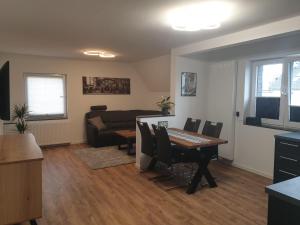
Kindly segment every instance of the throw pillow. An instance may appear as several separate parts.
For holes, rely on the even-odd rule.
[[[98,130],[101,130],[106,128],[106,126],[103,122],[101,117],[99,116],[97,117],[95,117],[88,119],[88,122],[95,126]]]

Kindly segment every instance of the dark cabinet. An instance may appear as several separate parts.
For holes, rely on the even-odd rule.
[[[273,183],[276,183],[291,179],[300,176],[300,132],[293,132],[291,133],[287,133],[275,136],[275,151],[274,174],[274,178]]]
[[[292,179],[274,184],[266,187],[266,191],[269,195],[268,208],[268,225],[299,225],[300,223],[300,177]]]

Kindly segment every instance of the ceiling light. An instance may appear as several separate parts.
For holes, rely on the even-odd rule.
[[[86,55],[91,56],[98,56],[102,58],[114,58],[117,56],[114,54],[106,51],[100,50],[89,50],[82,52]]]
[[[99,55],[99,57],[106,58],[113,58],[116,56],[114,54],[107,52],[100,52]]]
[[[216,29],[220,27],[222,22],[226,20],[231,15],[232,9],[232,5],[228,3],[222,2],[207,2],[203,3],[190,5],[173,9],[173,10],[169,11],[168,15],[168,22],[174,30],[189,31],[196,31],[204,29]]]
[[[93,56],[98,56],[99,55],[99,51],[84,51],[85,56],[86,55]]]

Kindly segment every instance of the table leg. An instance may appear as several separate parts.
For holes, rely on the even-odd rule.
[[[208,182],[210,187],[213,188],[213,187],[217,187],[217,185],[214,179],[208,169],[208,166],[211,159],[214,154],[214,150],[212,146],[211,149],[208,149],[202,150],[200,158],[198,165],[199,165],[198,169],[193,178],[186,191],[187,194],[193,194],[196,190],[203,176],[204,175]]]
[[[212,188],[217,187],[217,185],[214,178],[213,177],[207,167],[204,172],[204,175],[207,180],[210,187]]]
[[[204,173],[205,167],[203,163],[199,163],[199,166],[197,171],[192,179],[192,180],[188,187],[186,191],[187,194],[193,194],[196,190],[198,186],[198,185],[201,181],[202,177]]]
[[[135,155],[135,152],[133,148],[133,141],[131,139],[127,139],[128,150],[127,154],[130,155]]]

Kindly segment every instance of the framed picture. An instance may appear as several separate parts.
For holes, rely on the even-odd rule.
[[[82,77],[83,89],[83,94],[86,95],[130,95],[130,79],[126,78],[115,78],[95,77],[84,77],[86,76]]]
[[[187,72],[182,72],[181,75],[181,96],[196,96],[197,84],[197,73]]]

